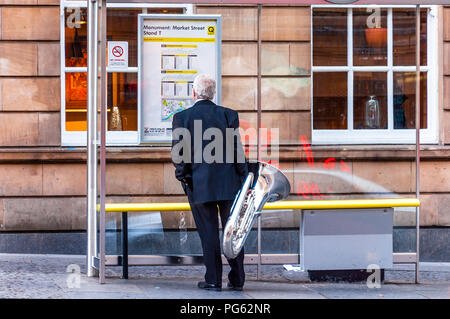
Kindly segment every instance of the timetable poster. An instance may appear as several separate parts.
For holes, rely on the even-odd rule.
[[[148,143],[167,143],[171,141],[172,135],[172,119],[175,114],[190,107],[194,104],[193,95],[193,80],[199,74],[206,73],[216,79],[218,92],[220,88],[220,47],[221,43],[220,34],[220,16],[203,16],[167,15],[163,17],[151,15],[140,15],[140,27],[141,47],[140,51],[141,111],[141,142]],[[214,102],[219,104],[220,92],[215,95]]]

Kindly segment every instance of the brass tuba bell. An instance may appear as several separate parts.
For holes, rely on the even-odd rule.
[[[261,212],[266,202],[272,202],[281,200],[287,198],[290,192],[290,184],[286,176],[280,170],[269,164],[261,162],[249,163],[249,166],[255,166],[253,170],[249,169],[249,173],[245,181],[243,186],[236,196],[230,212],[230,215],[223,231],[223,252],[226,257],[230,259],[236,258],[244,246],[247,237],[257,217]]]

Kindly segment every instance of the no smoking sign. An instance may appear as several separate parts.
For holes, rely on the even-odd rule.
[[[117,58],[122,56],[124,52],[123,48],[120,46],[115,46],[112,50],[112,55],[113,53],[114,57],[118,57]]]
[[[108,44],[108,66],[109,68],[120,69],[127,69],[128,67],[128,42],[109,41]]]

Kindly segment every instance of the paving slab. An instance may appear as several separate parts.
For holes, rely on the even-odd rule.
[[[100,293],[96,292],[69,292],[64,295],[64,299],[149,299],[149,297],[145,294],[140,294],[113,292],[104,292]]]
[[[246,284],[245,290],[245,294],[252,298],[259,299],[325,299],[326,297],[321,294],[313,289],[309,289],[307,286],[296,283],[289,283],[267,282],[252,282]]]
[[[445,283],[440,284],[438,283],[428,284],[424,284],[407,284],[397,285],[398,289],[402,289],[408,292],[413,292],[426,298],[433,299],[450,299],[450,285]]]
[[[67,287],[74,285],[73,282],[71,283],[69,278],[67,274],[57,274],[52,277],[52,280],[58,285],[59,289],[66,291],[74,291],[80,293],[86,292],[95,293],[111,293],[134,294],[140,294],[142,293],[141,289],[130,281],[125,280],[121,279],[108,279],[108,284],[99,284],[98,278],[94,277],[88,277],[85,275],[81,275],[78,283],[79,283],[79,287],[71,289]]]
[[[86,277],[86,256],[54,255],[26,255],[0,254],[0,298],[67,299],[215,299],[329,299],[358,299],[362,298],[371,299],[450,299],[450,263],[420,263],[420,284],[414,284],[414,267],[410,265],[394,265],[393,269],[387,269],[385,273],[386,281],[380,288],[370,288],[364,283],[310,282],[305,272],[297,271],[288,271],[281,265],[263,265],[262,270],[262,280],[256,280],[257,268],[253,266],[246,266],[246,283],[243,292],[232,291],[226,288],[228,267],[224,266],[223,290],[219,292],[201,290],[197,288],[197,282],[203,280],[204,266],[152,266],[130,267],[130,280],[121,279],[121,267],[106,267],[106,284],[100,285],[97,277]],[[73,269],[79,270],[81,274],[74,273]]]
[[[397,285],[391,284],[382,284],[380,288],[369,288],[366,284],[360,283],[317,283],[313,284],[307,284],[306,286],[313,290],[330,299],[426,299],[426,297],[417,293],[413,290],[407,290],[399,288]]]
[[[224,287],[221,292],[213,291],[209,291],[198,289],[196,280],[188,280],[179,278],[177,279],[171,278],[173,279],[138,279],[131,281],[142,290],[149,298],[180,299],[214,299],[218,298],[233,299],[246,299],[250,298],[245,293],[231,290]]]

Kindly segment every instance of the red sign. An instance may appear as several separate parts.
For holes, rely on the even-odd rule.
[[[112,54],[116,57],[120,57],[122,56],[124,52],[123,48],[119,46],[115,46],[112,50]]]

